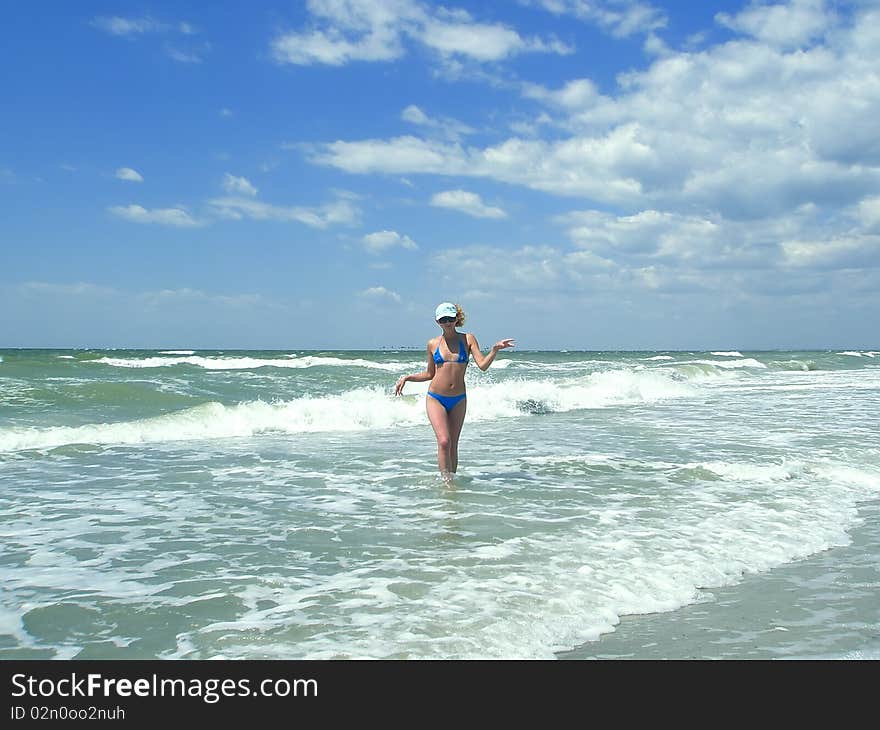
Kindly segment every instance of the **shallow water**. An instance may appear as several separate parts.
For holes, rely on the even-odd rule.
[[[880,352],[555,353],[505,352],[487,373],[468,368],[468,410],[455,489],[446,489],[436,474],[434,440],[424,412],[424,385],[408,384],[403,398],[390,395],[396,376],[423,368],[420,352],[276,352],[0,351],[0,458],[2,465],[0,653],[3,657],[158,658],[393,658],[654,656],[863,656],[876,650],[878,541],[875,529],[880,481]],[[764,610],[769,595],[783,607],[796,594],[784,621]],[[688,644],[674,628],[703,637]]]

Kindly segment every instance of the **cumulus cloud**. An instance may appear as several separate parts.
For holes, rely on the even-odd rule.
[[[431,202],[432,206],[456,210],[476,218],[503,218],[507,215],[505,211],[498,207],[489,206],[484,203],[478,194],[458,189],[439,192],[432,197]]]
[[[202,225],[201,221],[195,220],[184,208],[147,209],[139,205],[133,204],[126,206],[114,206],[107,208],[109,212],[116,216],[135,223],[167,225],[177,227],[193,227]]]
[[[476,23],[469,17],[464,17],[461,21],[429,20],[422,27],[417,37],[423,44],[445,56],[454,56],[459,55],[469,59],[482,62],[499,61],[511,56],[526,52],[556,53],[562,55],[570,53],[572,49],[557,40],[543,40],[536,38],[523,38],[513,29],[497,24]]]
[[[785,241],[780,244],[784,254],[783,264],[792,267],[839,268],[848,267],[859,268],[880,266],[880,235],[869,235],[856,233],[811,240],[797,240]]]
[[[311,26],[305,30],[282,33],[271,42],[272,55],[278,63],[342,65],[355,61],[388,61],[400,58],[406,53],[406,41],[421,45],[446,58],[458,57],[478,62],[497,61],[525,52],[567,53],[571,50],[558,40],[522,37],[517,31],[502,24],[475,21],[467,11],[440,7],[414,0],[311,0],[308,4]]]
[[[320,146],[312,156],[314,162],[333,166],[352,173],[435,174],[454,176],[484,177],[554,193],[586,197],[613,202],[622,202],[644,194],[643,184],[635,175],[640,172],[647,175],[660,167],[661,161],[655,151],[640,138],[639,129],[634,125],[623,125],[597,137],[573,138],[557,142],[512,138],[483,149],[406,136],[386,140],[338,141]]]
[[[312,161],[354,173],[423,174],[490,179],[590,201],[594,207],[611,207],[630,216],[649,209],[682,215],[701,210],[704,218],[754,222],[789,215],[808,204],[825,210],[818,220],[880,191],[880,137],[876,133],[876,119],[880,118],[880,11],[867,4],[855,8],[845,19],[825,20],[828,30],[808,47],[790,48],[758,38],[734,38],[698,51],[674,52],[652,60],[645,68],[620,75],[617,87],[603,94],[593,80],[579,76],[555,88],[524,83],[521,94],[539,106],[541,125],[552,124],[554,134],[544,139],[512,135],[472,147],[456,141],[406,135],[382,139],[339,140],[318,146],[311,154]],[[800,12],[823,10],[824,6],[795,0],[785,8]],[[410,110],[408,115],[415,124],[425,112]]]
[[[353,201],[342,197],[321,206],[287,206],[270,204],[247,197],[227,196],[229,197],[215,198],[208,201],[215,214],[223,218],[238,220],[246,219],[255,220],[270,220],[286,222],[298,222],[317,229],[325,229],[334,225],[356,225],[360,218],[360,210]]]
[[[516,249],[491,246],[472,246],[465,248],[452,248],[435,253],[430,260],[430,267],[439,273],[442,279],[452,282],[461,287],[489,291],[544,291],[562,286],[567,278],[564,252],[557,247],[545,246],[526,246]]]
[[[597,26],[605,32],[617,38],[624,38],[636,34],[647,34],[666,26],[667,20],[665,13],[659,8],[651,4],[637,0],[520,0],[521,4],[539,7],[556,15],[567,15]]]
[[[359,296],[367,299],[397,303],[401,303],[401,297],[398,293],[381,286],[376,286],[359,292]]]
[[[250,196],[256,196],[258,191],[247,178],[234,176],[229,173],[225,173],[222,182],[223,190],[231,195],[240,194]]]
[[[441,137],[456,140],[475,131],[472,128],[450,117],[432,118],[416,105],[409,105],[401,112],[401,119],[424,128],[435,133]]]
[[[880,260],[880,237],[855,224],[861,209],[849,209],[830,216],[818,206],[806,205],[784,216],[745,221],[653,210],[644,210],[632,215],[621,216],[598,210],[574,211],[556,218],[556,222],[566,227],[568,236],[576,247],[604,257],[620,268],[661,265],[682,271],[698,272],[772,269],[780,267],[840,267],[850,265],[875,266]]]
[[[136,182],[142,182],[143,178],[142,175],[132,168],[124,167],[116,169],[115,176],[116,178],[122,180]]]
[[[880,232],[880,196],[873,196],[866,198],[859,202],[855,208],[855,216],[860,222],[865,229],[873,231]]]
[[[579,110],[587,108],[600,100],[600,95],[594,82],[586,77],[567,81],[562,88],[557,90],[549,90],[537,84],[527,83],[523,85],[523,95],[527,98],[532,98],[567,110]]]
[[[417,245],[410,237],[391,230],[385,230],[364,235],[362,241],[365,248],[369,253],[377,255],[386,251],[391,248],[400,247],[406,249],[418,249]]]
[[[751,36],[772,45],[782,47],[795,47],[803,45],[823,33],[831,26],[834,16],[824,0],[792,0],[786,3],[766,4],[753,1],[749,7],[737,14],[720,13],[716,15],[717,22],[731,29]]]
[[[425,173],[456,174],[466,166],[465,153],[460,147],[407,135],[388,140],[374,139],[353,142],[339,141],[318,146],[310,157],[315,163],[328,165],[354,173]]]

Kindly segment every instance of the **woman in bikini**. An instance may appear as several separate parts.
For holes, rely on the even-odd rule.
[[[435,309],[435,319],[443,333],[427,342],[427,366],[425,371],[411,375],[401,376],[395,387],[395,395],[401,395],[406,382],[418,382],[431,381],[426,399],[427,414],[436,436],[438,448],[438,466],[444,480],[449,483],[457,470],[458,458],[458,443],[466,412],[465,371],[471,354],[479,368],[484,371],[488,369],[500,350],[514,346],[514,339],[504,339],[494,344],[488,355],[483,356],[475,335],[457,332],[456,328],[463,325],[465,318],[464,311],[456,304],[444,302]]]

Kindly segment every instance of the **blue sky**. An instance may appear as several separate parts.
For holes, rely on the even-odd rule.
[[[637,0],[519,0],[438,4],[409,0],[310,0],[284,3],[18,3],[5,12],[0,159],[0,347],[370,348],[421,344],[437,332],[431,316],[439,300],[460,301],[483,346],[510,336],[524,349],[877,348],[880,308],[880,2],[652,2]]]

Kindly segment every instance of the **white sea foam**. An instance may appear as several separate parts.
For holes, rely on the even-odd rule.
[[[192,355],[196,352],[192,350],[169,350],[167,351],[160,351],[160,354],[183,355]]]
[[[253,401],[230,405],[213,402],[152,418],[124,422],[38,428],[0,429],[0,452],[54,448],[68,444],[135,444],[153,442],[248,437],[271,431],[288,433],[348,431],[402,427],[424,424],[424,401],[427,384],[407,385],[408,397],[396,398],[378,387],[356,389],[337,395],[275,402]],[[694,386],[675,380],[664,373],[622,370],[594,373],[588,376],[559,381],[542,380],[481,384],[468,390],[471,421],[485,421],[526,415],[652,402],[694,395]]]
[[[652,361],[673,360],[674,357],[666,355],[659,355],[646,358],[642,358],[643,361]]]
[[[735,357],[744,357],[741,353],[737,351],[722,351],[718,352],[712,352],[711,354],[716,356]]]
[[[58,355],[57,358],[60,359],[75,359],[75,357],[74,356],[66,355]]]
[[[190,356],[184,357],[111,358],[107,357],[95,359],[90,362],[125,368],[151,368],[190,365],[210,370],[243,370],[270,367],[295,369],[317,367],[359,367],[398,372],[408,367],[411,363],[378,362],[358,358],[350,359],[316,356],[306,356],[297,358],[267,359],[244,357],[215,357]]]
[[[708,462],[697,465],[725,479],[737,481],[760,482],[766,483],[783,480],[788,480],[803,475],[805,468],[804,464],[799,462],[790,464],[763,464],[719,462]]]
[[[294,621],[302,628],[295,650],[308,659],[368,658],[553,658],[553,651],[576,646],[614,630],[621,616],[669,611],[705,599],[705,588],[736,583],[747,573],[758,573],[850,541],[845,531],[856,519],[856,502],[877,494],[876,478],[864,473],[839,474],[830,463],[826,474],[806,463],[802,475],[774,464],[726,464],[717,461],[711,465],[738,483],[747,473],[758,480],[754,492],[731,492],[728,484],[707,481],[669,493],[649,511],[642,506],[652,492],[633,486],[635,502],[594,510],[582,509],[582,521],[561,533],[530,530],[527,535],[480,544],[463,556],[459,550],[434,546],[436,564],[421,553],[397,553],[390,559],[362,561],[357,570],[253,587],[247,596],[248,609],[234,620],[222,620],[178,636],[177,651],[167,655],[179,658],[217,657],[205,649],[215,637],[223,640],[223,657],[289,657],[291,645],[277,642],[276,636]],[[397,527],[413,520],[413,514],[395,504],[389,517]],[[773,502],[762,499],[768,483],[778,486]],[[401,586],[417,592],[401,601]],[[631,463],[641,474],[649,464]],[[361,510],[361,519],[370,520],[370,512]],[[270,599],[270,608],[261,607],[261,599]],[[666,464],[672,468],[689,468],[686,464]]]

